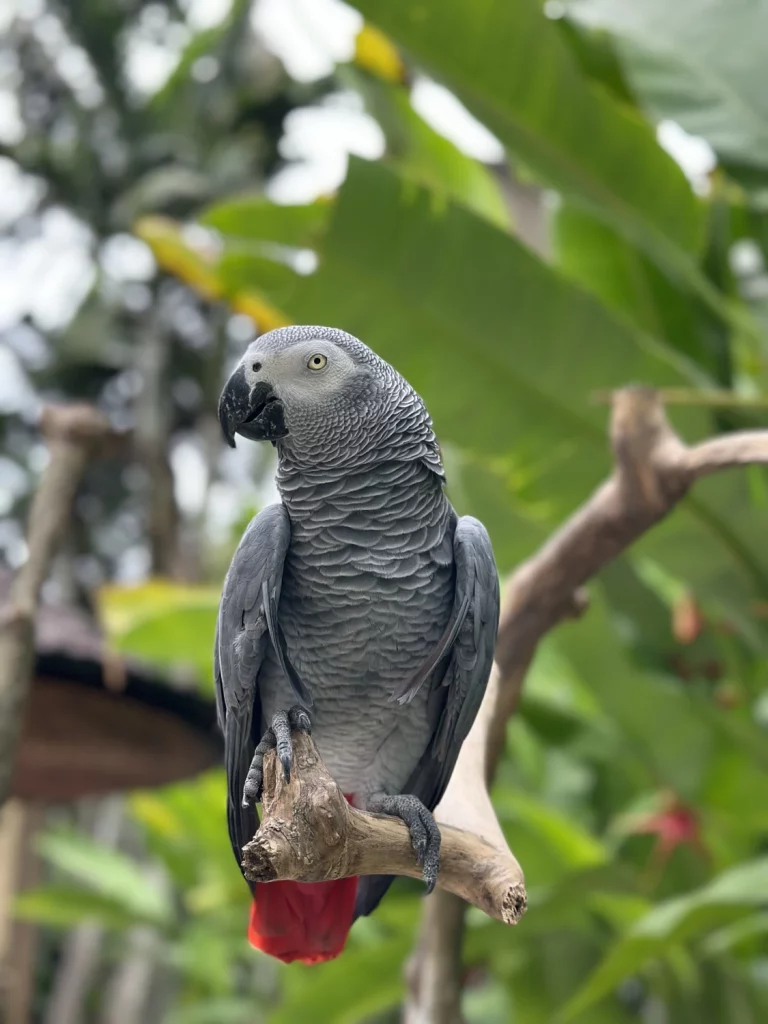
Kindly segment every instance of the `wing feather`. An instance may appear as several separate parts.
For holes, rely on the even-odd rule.
[[[462,745],[471,728],[483,698],[491,670],[498,627],[500,598],[498,577],[490,539],[484,527],[478,520],[468,516],[459,518],[454,536],[455,590],[451,624],[460,623],[452,644],[444,675],[434,672],[431,683],[438,699],[442,699],[442,708],[437,727],[422,757],[403,790],[418,797],[429,810],[434,810],[445,792]],[[393,880],[390,876],[371,876],[360,880],[355,912],[357,916],[372,913]],[[449,653],[443,650],[441,658]]]
[[[242,808],[243,788],[256,744],[261,715],[258,680],[270,635],[270,622],[276,623],[276,610],[279,602],[285,556],[290,542],[290,520],[283,504],[274,504],[267,507],[251,520],[236,551],[225,580],[217,623],[214,653],[214,669],[218,718],[224,737],[227,784],[227,822],[232,848],[239,866],[243,846],[252,838],[259,824],[258,814],[254,807]]]

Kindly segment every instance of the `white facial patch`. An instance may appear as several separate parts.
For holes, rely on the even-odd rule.
[[[249,348],[244,363],[246,379],[251,387],[260,382],[267,382],[290,412],[291,407],[308,406],[325,403],[359,375],[364,372],[346,351],[324,338],[304,340],[281,350],[260,350],[258,339]]]

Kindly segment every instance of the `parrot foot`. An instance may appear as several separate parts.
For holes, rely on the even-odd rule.
[[[441,834],[432,814],[415,795],[400,795],[390,796],[381,794],[371,797],[366,803],[366,809],[374,813],[380,813],[400,818],[408,827],[412,846],[416,854],[417,862],[422,868],[422,877],[426,884],[428,895],[434,890],[439,875]]]
[[[273,717],[271,725],[266,731],[254,752],[250,768],[244,786],[242,804],[244,808],[260,800],[263,787],[263,765],[264,757],[268,751],[275,749],[283,767],[285,781],[289,783],[293,759],[293,752],[291,738],[291,731],[311,733],[311,719],[306,709],[296,704],[287,711],[278,711]]]

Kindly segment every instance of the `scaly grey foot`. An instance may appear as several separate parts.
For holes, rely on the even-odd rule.
[[[366,802],[367,810],[400,818],[408,827],[412,846],[416,854],[417,862],[422,868],[422,875],[427,887],[427,895],[434,890],[439,874],[441,834],[432,814],[417,797],[410,795],[399,795],[391,796],[377,793]]]
[[[290,781],[291,770],[293,762],[293,753],[291,739],[291,731],[311,733],[311,720],[306,709],[299,705],[295,705],[287,711],[278,711],[273,717],[271,725],[266,731],[255,749],[244,787],[242,802],[243,808],[261,800],[263,784],[263,764],[265,753],[276,748],[278,757],[282,765],[286,782]]]

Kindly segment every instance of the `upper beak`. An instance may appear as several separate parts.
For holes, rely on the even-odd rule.
[[[244,367],[240,365],[229,379],[220,397],[218,410],[220,423],[225,437],[230,447],[235,447],[235,434],[239,425],[247,417],[250,398],[250,389],[246,380]]]
[[[225,438],[231,447],[235,447],[235,433],[240,434],[254,440],[269,440],[274,441],[287,433],[282,406],[269,383],[260,380],[251,388],[246,380],[244,367],[240,365],[229,379],[222,393],[219,403],[219,418]]]

